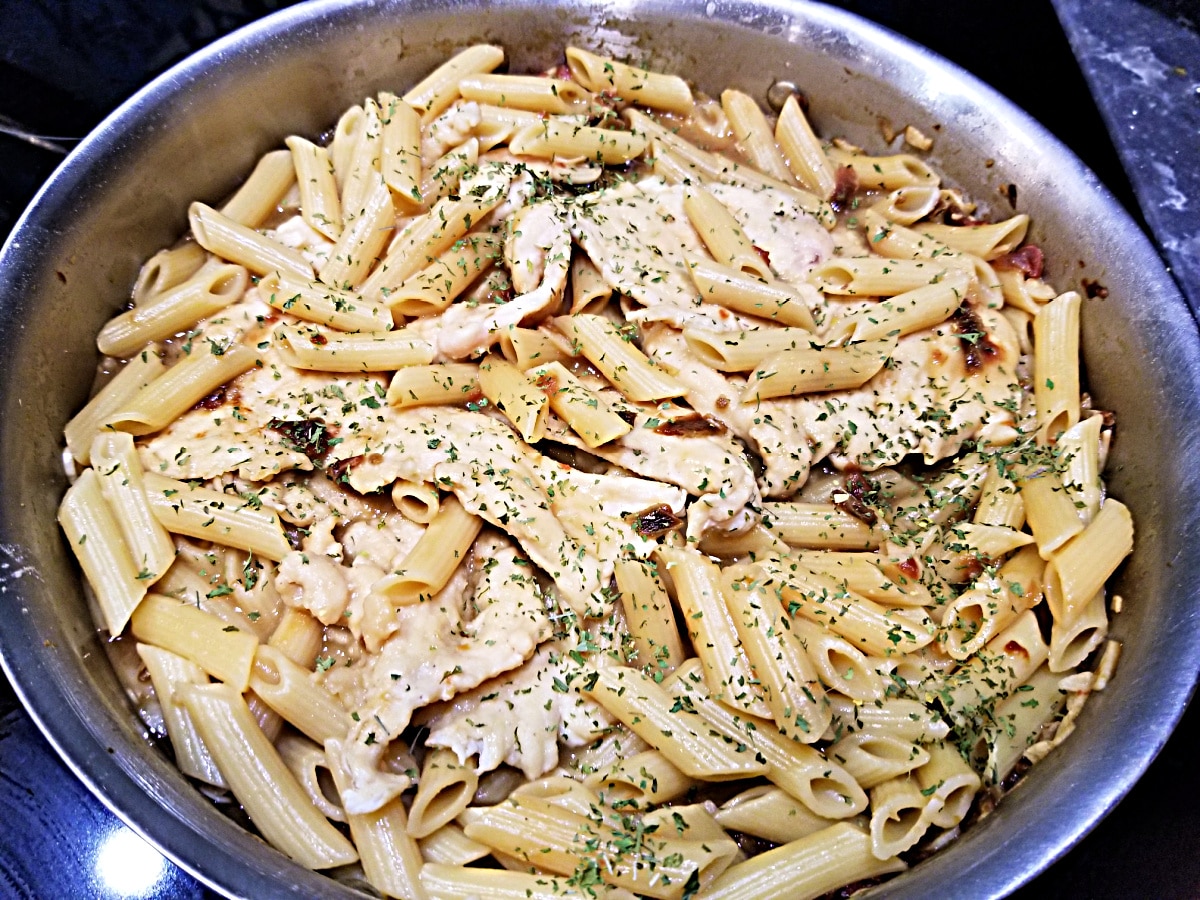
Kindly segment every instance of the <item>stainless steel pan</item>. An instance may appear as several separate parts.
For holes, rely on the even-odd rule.
[[[305,4],[222,40],[168,73],[128,102],[69,157],[16,228],[0,257],[0,645],[6,672],[53,745],[100,798],[187,870],[231,895],[254,897],[333,895],[344,888],[294,865],[221,815],[149,744],[105,657],[81,595],[79,578],[54,521],[64,483],[59,454],[61,427],[86,396],[96,358],[94,334],[126,297],[140,261],[184,231],[189,201],[222,199],[259,155],[290,133],[315,135],[331,126],[341,110],[372,91],[409,85],[457,47],[480,40],[505,44],[514,71],[548,66],[568,40],[645,60],[684,75],[709,92],[735,85],[761,97],[775,80],[792,80],[809,95],[819,131],[875,144],[877,115],[936,135],[934,163],[974,196],[1007,212],[999,189],[1015,183],[1020,209],[1034,216],[1034,240],[1046,250],[1051,281],[1065,289],[1089,278],[1107,287],[1107,298],[1087,301],[1084,323],[1087,376],[1100,405],[1116,411],[1119,425],[1110,466],[1110,488],[1133,508],[1138,528],[1136,552],[1118,581],[1126,602],[1113,631],[1126,644],[1117,679],[1088,705],[1076,735],[1035,769],[999,808],[949,848],[880,890],[896,897],[1000,895],[1019,886],[1071,846],[1117,802],[1161,747],[1193,690],[1200,661],[1200,598],[1195,585],[1200,494],[1191,455],[1200,414],[1200,344],[1194,323],[1148,242],[1116,202],[1060,143],[995,92],[929,52],[840,11],[782,0],[751,2],[584,2],[383,0]]]

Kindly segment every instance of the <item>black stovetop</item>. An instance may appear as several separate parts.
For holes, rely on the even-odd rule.
[[[1061,138],[1095,171],[1154,239],[1195,310],[1200,305],[1200,83],[1200,0],[1007,0],[985,4],[960,0],[844,0],[837,4],[906,35],[957,62],[1009,96]],[[22,210],[62,156],[4,133],[14,122],[43,137],[78,138],[151,77],[216,37],[290,3],[280,0],[0,0],[0,241],[7,235]],[[0,896],[26,898],[193,898],[213,895],[150,848],[97,801],[56,757],[0,676],[0,889]],[[1083,842],[1015,896],[1023,899],[1047,897],[1200,897],[1200,778],[1198,774],[1195,706],[1158,759],[1127,798]]]

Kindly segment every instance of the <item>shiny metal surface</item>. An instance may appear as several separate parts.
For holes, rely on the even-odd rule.
[[[297,7],[217,43],[138,94],[77,149],[35,202],[0,254],[0,598],[5,613],[0,642],[5,670],[53,744],[98,796],[188,870],[231,895],[248,897],[352,895],[248,836],[192,789],[160,752],[149,747],[97,640],[53,516],[64,485],[58,449],[62,424],[84,400],[95,362],[94,333],[125,299],[140,261],[184,231],[188,201],[219,201],[260,154],[294,132],[316,136],[365,93],[410,84],[457,46],[481,39],[506,45],[515,71],[550,64],[566,40],[638,57],[688,76],[710,93],[732,84],[762,97],[775,80],[793,81],[810,96],[817,129],[875,145],[878,114],[938,136],[933,160],[951,179],[1003,214],[1002,185],[1018,185],[1018,208],[1034,216],[1034,240],[1046,249],[1050,278],[1065,290],[1087,277],[1108,287],[1108,297],[1087,302],[1084,322],[1087,377],[1100,405],[1116,410],[1119,425],[1110,465],[1110,488],[1130,505],[1138,523],[1137,550],[1119,580],[1127,603],[1113,630],[1126,644],[1117,679],[1092,701],[1067,746],[1041,763],[998,809],[949,849],[875,892],[899,897],[1000,895],[1018,886],[1066,850],[1128,789],[1166,739],[1195,685],[1200,654],[1200,603],[1192,576],[1200,562],[1192,535],[1200,515],[1197,475],[1187,459],[1200,419],[1200,344],[1194,323],[1146,239],[1091,175],[1039,126],[991,90],[925,51],[842,12],[809,4],[632,0],[626,3],[414,2],[320,3]]]

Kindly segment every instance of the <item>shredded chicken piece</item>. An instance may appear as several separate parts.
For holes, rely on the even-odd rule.
[[[407,787],[407,779],[383,773],[378,765],[388,743],[408,726],[414,711],[433,702],[447,700],[523,663],[550,633],[550,621],[544,600],[529,563],[506,538],[494,535],[480,539],[473,548],[472,561],[478,584],[461,599],[446,590],[433,599],[401,608],[397,614],[398,630],[374,655],[364,657],[362,679],[365,687],[356,722],[343,746],[345,763],[352,782],[341,796],[347,812],[372,812]]]

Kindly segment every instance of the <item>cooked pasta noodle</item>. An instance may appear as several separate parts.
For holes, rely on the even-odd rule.
[[[679,78],[572,46],[554,72],[502,75],[502,47],[467,47],[413,87],[366,98],[339,119],[326,146],[295,136],[267,154],[223,209],[191,204],[191,236],[145,263],[128,309],[100,332],[106,380],[65,431],[72,475],[58,518],[113,638],[137,642],[181,771],[214,790],[228,789],[264,838],[314,869],[356,864],[378,894],[399,897],[807,898],[899,871],[970,822],[972,807],[1062,715],[1063,682],[1113,674],[1105,583],[1133,547],[1132,517],[1101,480],[1111,424],[1082,398],[1078,352],[1082,300],[1005,266],[1031,227],[1027,215],[950,225],[940,176],[921,157],[853,152],[817,136],[794,96],[775,119],[740,90],[704,98]]]

